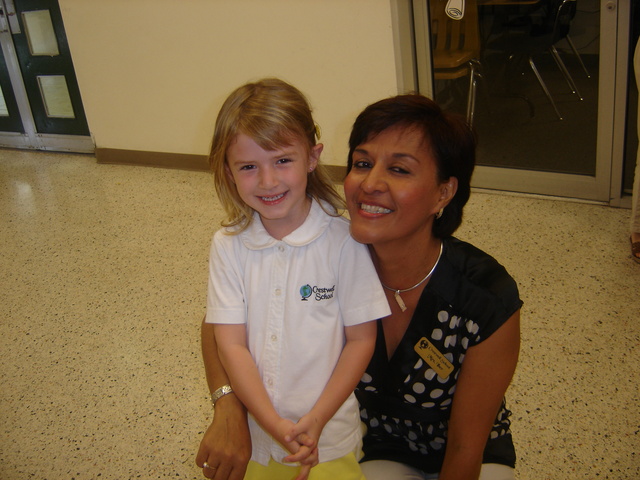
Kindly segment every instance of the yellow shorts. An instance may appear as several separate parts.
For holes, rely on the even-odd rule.
[[[355,454],[351,453],[335,460],[320,463],[310,470],[309,480],[365,480]],[[300,467],[294,466],[284,465],[271,459],[267,467],[253,461],[249,463],[244,480],[293,480],[298,474]]]

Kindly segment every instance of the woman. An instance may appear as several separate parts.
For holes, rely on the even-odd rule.
[[[379,321],[376,351],[356,392],[361,405],[361,417],[367,428],[364,443],[363,471],[368,479],[513,479],[514,452],[509,429],[509,414],[503,399],[515,369],[519,348],[519,312],[521,305],[515,282],[492,257],[451,236],[461,222],[463,209],[469,197],[475,145],[473,134],[463,120],[443,112],[433,101],[418,95],[402,95],[375,103],[361,112],[352,129],[345,195],[351,218],[351,232],[356,240],[368,244],[378,274],[384,286],[393,314]],[[226,415],[238,416],[238,407],[229,401],[220,420],[222,428],[211,427],[203,440],[197,461],[219,464],[214,478],[206,468],[203,474],[215,479],[242,478],[243,459],[232,455],[232,462],[219,455],[210,444],[229,427]],[[206,363],[211,357],[210,334],[202,332]],[[231,469],[240,476],[216,476]],[[244,446],[242,438],[235,436],[228,439]]]
[[[476,479],[484,469],[482,478],[513,478],[514,453],[503,396],[515,370],[519,348],[519,311],[521,304],[515,283],[496,261],[474,247],[450,237],[461,223],[463,208],[469,197],[475,145],[474,137],[464,121],[443,112],[434,102],[415,94],[386,99],[366,108],[355,121],[350,139],[349,170],[344,187],[351,220],[351,233],[356,240],[370,245],[370,252],[392,309],[392,315],[379,321],[378,338],[375,354],[357,390],[362,418],[368,429],[364,442],[363,471],[368,480],[405,478]]]

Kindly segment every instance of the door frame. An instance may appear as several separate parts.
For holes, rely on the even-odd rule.
[[[630,5],[627,1],[609,0],[602,4],[600,15],[600,47],[598,109],[598,128],[595,176],[579,175],[476,165],[471,185],[475,188],[580,199],[624,207],[628,200],[622,198],[622,179],[627,90],[627,70]],[[411,0],[415,51],[414,66],[417,78],[414,88],[433,99],[434,85],[432,72],[429,27],[430,23],[427,0]],[[410,85],[400,85],[405,91],[412,90]]]
[[[630,50],[631,22],[631,2],[618,2],[617,8],[618,16],[617,56],[614,107],[614,121],[611,170],[610,205],[618,207],[631,208],[632,200],[631,195],[623,195],[624,168],[626,137],[627,130],[625,127],[628,114],[629,63],[628,59],[635,53]],[[640,11],[635,14],[640,15]]]

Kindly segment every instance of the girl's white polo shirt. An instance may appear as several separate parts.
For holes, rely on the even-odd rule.
[[[249,229],[232,236],[224,228],[214,235],[211,249],[206,321],[210,323],[246,324],[248,344],[272,403],[281,416],[295,422],[315,404],[331,375],[345,343],[344,327],[379,319],[391,313],[366,247],[351,238],[347,219],[340,217],[330,217],[315,200],[303,225],[280,241],[273,238],[265,230],[257,213]],[[319,442],[319,457],[322,462],[342,457],[357,448],[361,439],[358,403],[352,394],[325,427]],[[271,457],[280,462],[288,453],[250,417],[250,426],[253,448],[252,459],[266,466]]]

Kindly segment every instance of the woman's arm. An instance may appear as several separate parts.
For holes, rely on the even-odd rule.
[[[346,327],[345,332],[346,342],[335,368],[327,384],[319,398],[308,414],[302,417],[293,429],[287,439],[300,439],[299,435],[307,433],[316,443],[324,427],[354,390],[358,382],[361,378],[374,352],[377,329],[375,320],[358,325]]]
[[[506,391],[511,381],[518,359],[520,343],[520,311],[516,311],[500,328],[484,341],[468,350],[457,382],[448,430],[448,437],[445,457],[439,480],[477,480],[481,469],[483,454],[487,440]]]
[[[205,477],[221,480],[242,480],[251,454],[251,441],[248,428],[246,410],[238,398],[232,393],[221,398],[216,402],[215,413],[211,424],[205,433],[200,445],[196,460],[197,465],[202,468],[205,462],[213,468],[204,468],[203,473]],[[201,328],[201,345],[207,383],[211,393],[218,388],[230,382],[220,360],[214,334],[214,326],[203,321]]]

